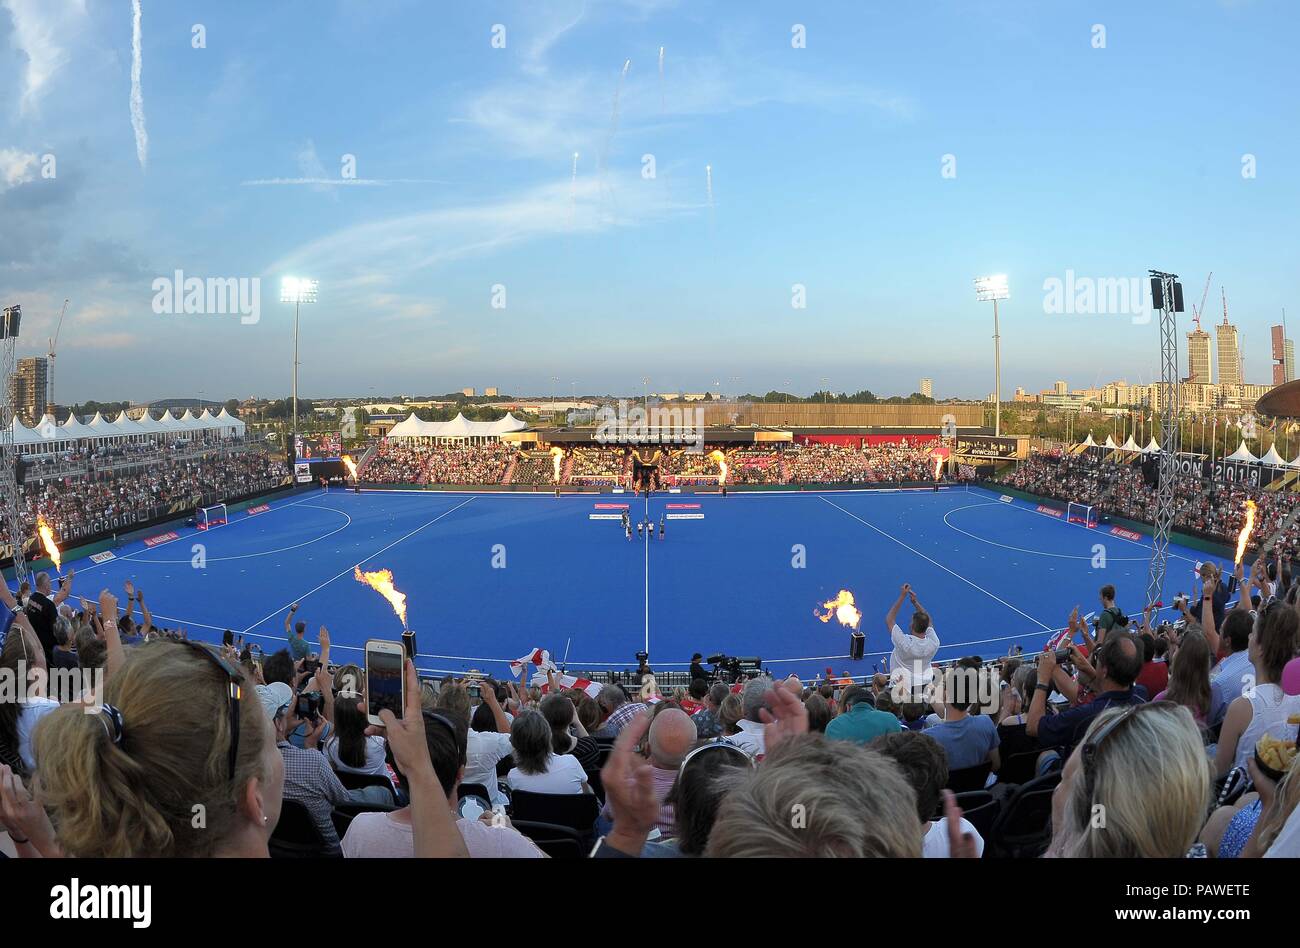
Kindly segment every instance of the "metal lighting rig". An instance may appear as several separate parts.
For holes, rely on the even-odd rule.
[[[1175,512],[1175,490],[1177,475],[1177,456],[1180,449],[1178,356],[1176,314],[1184,310],[1182,287],[1175,274],[1149,270],[1153,309],[1159,310],[1161,366],[1159,397],[1161,433],[1157,488],[1157,503],[1153,535],[1153,549],[1149,570],[1146,600],[1147,606],[1162,601],[1170,532]]]
[[[12,547],[13,568],[16,582],[20,583],[26,579],[26,568],[23,553],[26,531],[21,518],[21,498],[17,478],[18,455],[13,442],[13,423],[15,415],[14,396],[15,349],[21,321],[21,306],[16,305],[4,308],[0,328],[0,339],[3,343],[3,352],[0,356],[0,492],[5,504],[5,520]]]

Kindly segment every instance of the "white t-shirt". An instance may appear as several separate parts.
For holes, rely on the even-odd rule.
[[[21,704],[17,722],[18,754],[29,771],[37,769],[32,747],[32,733],[37,723],[46,715],[60,706],[58,702],[44,697],[29,697]]]
[[[923,858],[950,858],[950,850],[946,817],[931,822],[923,840]],[[961,830],[974,836],[976,843],[976,855],[982,856],[984,848],[984,841],[973,825],[963,817],[961,821]]]
[[[510,735],[491,732],[479,732],[471,729],[468,733],[467,744],[467,757],[462,783],[480,784],[488,788],[491,804],[504,806],[509,802],[499,788],[496,767],[499,762],[512,754]]]
[[[570,794],[583,792],[583,784],[586,779],[586,775],[577,759],[571,755],[556,755],[552,753],[548,758],[545,772],[537,774],[524,774],[517,767],[510,770],[506,778],[507,785],[513,790],[521,790],[539,793]]]
[[[339,755],[339,741],[337,736],[328,739],[325,745],[325,754],[334,770],[344,772],[389,777],[386,763],[385,739],[377,735],[365,736],[365,765],[360,768],[350,766],[342,762]]]
[[[344,858],[412,858],[414,853],[413,827],[410,823],[394,819],[392,813],[365,812],[355,815],[341,843]],[[479,820],[458,819],[456,825],[464,840],[471,858],[544,858],[544,853],[529,839],[513,827],[490,825]]]
[[[890,677],[892,686],[912,687],[927,683],[934,677],[931,663],[940,646],[937,634],[932,626],[927,629],[924,637],[919,637],[903,631],[896,623],[891,630],[891,640],[894,647],[890,660]]]
[[[760,757],[765,756],[765,723],[742,720],[737,723],[737,733],[726,737],[725,740],[741,748],[752,757]]]

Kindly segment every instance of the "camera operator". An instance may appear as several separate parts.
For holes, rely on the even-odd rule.
[[[692,655],[689,671],[691,680],[702,679],[709,681],[712,677],[706,669],[701,664],[703,657],[701,653],[697,652]]]

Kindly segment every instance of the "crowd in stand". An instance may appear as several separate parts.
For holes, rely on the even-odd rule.
[[[721,450],[728,467],[728,484],[845,484],[933,480],[934,468],[930,445],[912,445],[901,442],[862,446],[833,444],[746,445],[727,447],[705,446],[702,451],[670,450],[659,452],[661,482],[666,486],[710,486],[718,484],[720,469],[714,450]],[[554,484],[554,463],[548,449],[520,451],[506,444],[426,444],[397,439],[383,439],[362,470],[362,480],[373,483],[456,484],[499,484],[509,469],[512,484],[530,486]],[[621,446],[580,445],[565,448],[562,483],[577,486],[601,486],[625,482],[630,472],[629,452]]]
[[[1059,452],[1033,453],[1003,480],[1007,484],[1041,496],[1094,506],[1098,511],[1148,523],[1154,520],[1156,508],[1156,488],[1145,481],[1139,464],[1124,464],[1087,454],[1063,455]],[[1288,516],[1297,508],[1298,495],[1286,490],[1275,491],[1238,484],[1216,483],[1186,476],[1175,482],[1175,528],[1222,542],[1234,543],[1245,521],[1246,499],[1256,503],[1255,526],[1247,549],[1254,550],[1278,534]],[[1300,546],[1300,525],[1291,524],[1281,538],[1290,548]]]
[[[364,482],[389,484],[500,484],[515,451],[511,446],[500,442],[431,444],[401,439],[382,439],[359,473]]]
[[[693,664],[691,687],[664,694],[647,668],[637,691],[569,679],[523,661],[520,682],[449,678],[421,683],[407,661],[403,714],[380,710],[383,727],[368,724],[364,671],[354,664],[331,667],[329,631],[321,627],[315,652],[302,622],[287,621],[288,647],[265,658],[228,633],[220,648],[160,635],[140,594],[128,585],[125,616],[107,589],[94,604],[51,593],[43,576],[0,644],[0,671],[23,682],[25,701],[0,692],[0,853],[24,857],[283,855],[658,858],[781,856],[1244,858],[1300,855],[1300,767],[1294,751],[1300,709],[1300,604],[1285,561],[1260,562],[1230,578],[1205,565],[1197,598],[1175,625],[1123,616],[1111,586],[1100,589],[1101,610],[1092,629],[1074,613],[1056,649],[987,662],[973,655],[944,668],[931,664],[941,642],[930,614],[906,585],[884,618],[893,646],[889,670],[865,681],[752,678],[730,686]],[[99,670],[90,692],[50,697],[41,691],[48,667]],[[195,801],[207,808],[202,827],[192,820]]]
[[[29,471],[22,489],[24,521],[32,524],[41,515],[61,541],[76,540],[165,514],[178,503],[191,507],[201,503],[215,503],[268,490],[280,485],[289,472],[282,457],[254,449],[176,458],[164,454],[146,467],[121,471],[102,470],[50,478]],[[0,542],[8,542],[4,522],[0,520]]]

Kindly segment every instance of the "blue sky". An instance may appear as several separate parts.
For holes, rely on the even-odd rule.
[[[488,384],[519,393],[639,391],[645,375],[655,390],[821,388],[909,393],[928,375],[938,396],[981,396],[992,389],[991,311],[973,300],[972,277],[1006,271],[1013,293],[1002,311],[1004,389],[1149,378],[1158,364],[1156,329],[1123,316],[1045,315],[1043,280],[1066,274],[1129,278],[1156,266],[1181,273],[1191,303],[1214,270],[1209,313],[1219,318],[1221,285],[1244,340],[1248,381],[1268,380],[1267,329],[1296,298],[1300,8],[1283,0],[1186,0],[1182,2],[674,2],[667,0],[424,3],[417,0],[141,1],[141,121],[133,128],[131,0],[0,0],[0,300],[25,306],[24,354],[40,352],[64,297],[72,298],[58,353],[57,400],[287,394],[293,313],[278,301],[279,277],[298,272],[320,280],[320,302],[304,309],[301,394],[438,392]],[[180,269],[188,276],[262,279],[261,320],[251,326],[230,315],[157,315],[152,281]],[[354,155],[360,184],[338,184],[344,155]],[[791,308],[792,285],[806,286],[807,308]],[[806,48],[791,48],[792,24],[806,27]],[[41,177],[43,155],[56,157],[56,178]],[[1256,178],[1242,178],[1245,154],[1256,156]],[[203,25],[207,48],[192,48],[193,25]],[[1106,48],[1093,48],[1093,24],[1105,26]],[[942,176],[943,155],[955,155],[956,177]],[[505,309],[492,308],[494,285],[505,286]],[[505,48],[492,47],[494,24],[505,26]]]

